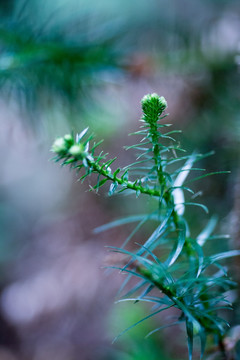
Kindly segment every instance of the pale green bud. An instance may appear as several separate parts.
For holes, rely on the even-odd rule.
[[[51,150],[57,154],[62,154],[66,153],[66,152],[68,149],[67,145],[66,147],[66,143],[64,139],[64,138],[61,137],[60,139],[60,137],[56,139],[52,146],[52,149]]]
[[[73,145],[74,144],[74,140],[72,135],[70,134],[66,134],[64,137],[64,139],[67,145],[69,145],[69,147]]]
[[[84,146],[81,144],[76,144],[72,146],[71,146],[69,150],[69,154],[75,157],[78,157],[83,155],[84,151]]]
[[[149,94],[144,96],[141,101],[142,105],[142,108],[144,115],[148,118],[144,120],[147,120],[148,122],[153,121],[155,122],[161,114],[167,107],[167,103],[166,99],[162,96],[163,97],[159,97],[159,95],[155,93],[151,94]]]
[[[72,136],[73,135],[68,134],[63,137],[60,137],[56,139],[52,146],[52,151],[59,155],[65,155],[68,151],[68,149],[74,144],[74,140]]]

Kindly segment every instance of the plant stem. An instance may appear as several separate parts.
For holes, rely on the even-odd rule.
[[[89,167],[93,169],[94,171],[103,176],[109,180],[113,182],[115,182],[126,187],[127,188],[141,193],[146,194],[157,197],[161,197],[162,196],[161,191],[155,189],[151,189],[144,187],[140,185],[135,182],[129,181],[122,178],[116,177],[118,176],[111,173],[95,162],[91,160],[89,158],[87,159]],[[165,197],[167,193],[163,194],[164,199]]]

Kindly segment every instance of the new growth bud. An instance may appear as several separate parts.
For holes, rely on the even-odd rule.
[[[65,155],[68,151],[70,147],[74,144],[74,141],[72,135],[68,134],[63,137],[60,137],[56,139],[52,146],[52,151],[59,155]]]
[[[75,157],[78,157],[83,155],[84,151],[84,146],[81,144],[76,144],[72,146],[71,147],[69,150],[69,154]]]
[[[57,154],[65,154],[67,150],[66,144],[64,138],[57,138],[54,143],[53,142],[52,148],[51,150]]]
[[[144,96],[141,101],[143,113],[144,115],[143,119],[148,123],[157,122],[159,118],[162,113],[167,107],[167,102],[163,96],[159,98],[159,95],[155,93],[151,94],[149,94]]]
[[[71,146],[74,144],[74,140],[72,135],[68,134],[67,133],[64,137],[65,142]]]

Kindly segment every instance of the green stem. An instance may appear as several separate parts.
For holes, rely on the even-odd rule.
[[[169,191],[165,191],[166,189],[166,180],[163,174],[162,168],[161,161],[159,161],[160,157],[160,150],[159,145],[155,143],[153,150],[155,162],[157,169],[158,181],[162,189],[160,190],[154,189],[150,189],[142,186],[137,183],[137,181],[134,182],[126,180],[115,175],[107,170],[102,166],[97,163],[92,159],[90,155],[85,156],[89,166],[97,173],[101,175],[109,180],[118,184],[124,186],[128,189],[135,190],[133,191],[152,196],[164,199],[166,203],[166,205],[172,207],[173,211],[171,217],[175,226],[176,230],[178,229],[179,217],[177,213],[174,209],[174,199],[172,195]]]
[[[98,164],[91,160],[87,159],[89,165],[94,171],[103,176],[109,180],[113,182],[117,182],[120,185],[124,186],[129,189],[145,194],[151,195],[152,196],[161,197],[161,191],[147,188],[137,184],[137,183],[122,179],[111,173]],[[164,194],[163,197],[165,197]]]
[[[163,174],[163,171],[161,161],[160,149],[158,143],[158,139],[152,136],[152,140],[154,145],[153,147],[153,151],[155,163],[156,168],[157,166],[157,171],[158,181],[160,185],[162,188],[162,192],[164,192],[164,199],[167,205],[167,206],[171,206],[173,209],[171,216],[172,219],[176,229],[178,229],[179,219],[179,217],[177,213],[174,208],[175,208],[174,199],[172,195],[168,191],[164,191],[166,190],[166,179]],[[157,129],[153,128],[155,129],[151,129],[151,130],[154,135],[157,130]]]

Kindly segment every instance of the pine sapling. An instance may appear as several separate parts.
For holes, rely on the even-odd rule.
[[[164,97],[160,97],[155,93],[144,96],[141,102],[143,112],[140,129],[132,135],[141,136],[140,142],[125,148],[135,150],[138,154],[135,162],[124,167],[112,170],[116,158],[109,158],[103,151],[97,152],[102,142],[93,142],[93,137],[88,135],[88,129],[83,130],[76,138],[69,134],[61,138],[57,138],[52,147],[56,161],[61,161],[62,165],[68,165],[82,174],[79,180],[83,181],[94,173],[98,175],[96,184],[92,188],[98,191],[105,183],[109,183],[109,195],[125,193],[126,195],[145,196],[155,200],[155,209],[147,214],[130,216],[110,223],[98,228],[97,233],[115,226],[124,225],[131,222],[136,223],[136,227],[128,237],[121,248],[110,246],[110,250],[124,255],[124,262],[111,267],[128,275],[121,290],[126,289],[121,301],[146,302],[152,304],[152,312],[143,319],[122,332],[118,337],[139,323],[161,312],[171,308],[177,308],[179,312],[178,319],[172,323],[165,324],[152,331],[149,335],[167,326],[184,323],[188,340],[189,360],[193,358],[193,338],[199,336],[201,343],[201,352],[200,356],[202,360],[205,349],[207,336],[213,336],[226,359],[223,340],[229,325],[220,315],[221,309],[231,309],[232,305],[226,297],[226,292],[234,287],[235,283],[228,276],[226,267],[221,265],[221,261],[230,257],[240,255],[239,251],[235,250],[205,255],[204,246],[207,240],[214,239],[224,239],[224,235],[217,236],[212,234],[216,225],[216,217],[211,217],[204,228],[197,237],[192,235],[192,227],[185,215],[185,206],[197,206],[208,212],[207,208],[202,204],[185,200],[186,193],[195,194],[188,184],[194,181],[216,173],[204,174],[190,180],[186,180],[190,172],[203,169],[195,168],[194,164],[212,153],[203,155],[194,153],[187,156],[184,150],[179,147],[173,136],[181,131],[169,130],[170,124],[165,123],[167,103]],[[134,251],[128,249],[128,242],[140,231],[142,226],[148,222],[155,225],[154,231],[147,237],[142,245],[137,244]],[[130,278],[136,278],[137,282],[131,285]]]

